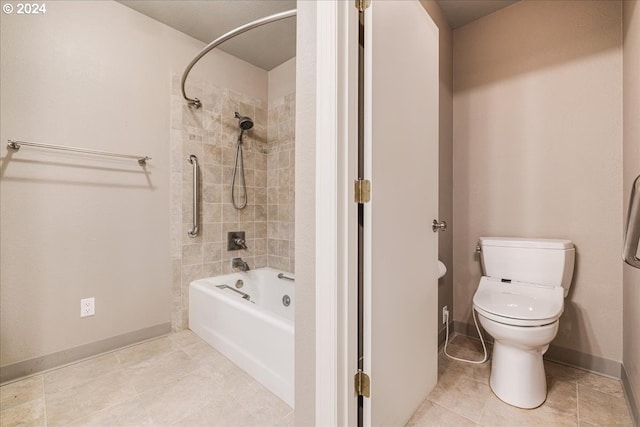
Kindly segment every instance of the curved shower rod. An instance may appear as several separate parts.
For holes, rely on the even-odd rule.
[[[209,52],[221,44],[249,30],[274,22],[294,16],[298,13],[296,9],[293,9],[261,18],[241,26],[224,34],[208,44],[202,51],[195,56],[187,66],[183,74],[181,82],[181,88],[183,97],[190,105],[196,108],[201,108],[201,101],[197,98],[190,98],[186,95],[185,88],[186,79],[191,70],[196,63]]]

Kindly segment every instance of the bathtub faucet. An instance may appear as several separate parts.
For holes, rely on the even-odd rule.
[[[249,271],[250,269],[248,263],[242,260],[242,258],[233,258],[232,261],[232,268],[239,268],[243,271]]]

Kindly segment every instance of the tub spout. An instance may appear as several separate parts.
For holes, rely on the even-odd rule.
[[[233,258],[232,261],[232,268],[238,268],[242,271],[249,271],[250,269],[248,263],[247,263],[241,258]]]

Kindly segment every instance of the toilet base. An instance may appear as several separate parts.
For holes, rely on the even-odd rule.
[[[525,409],[536,408],[546,401],[547,390],[546,377],[542,357],[548,346],[540,347],[536,349],[526,349],[504,345],[496,341],[493,350],[490,380],[490,387],[497,397],[508,404]]]

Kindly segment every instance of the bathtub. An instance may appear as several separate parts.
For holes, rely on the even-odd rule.
[[[278,275],[293,278],[292,274],[268,268],[261,268],[255,270],[196,280],[189,284],[189,328],[200,337],[261,383],[290,406],[294,405],[294,281],[278,277]],[[239,279],[244,283],[240,287],[235,286]]]

